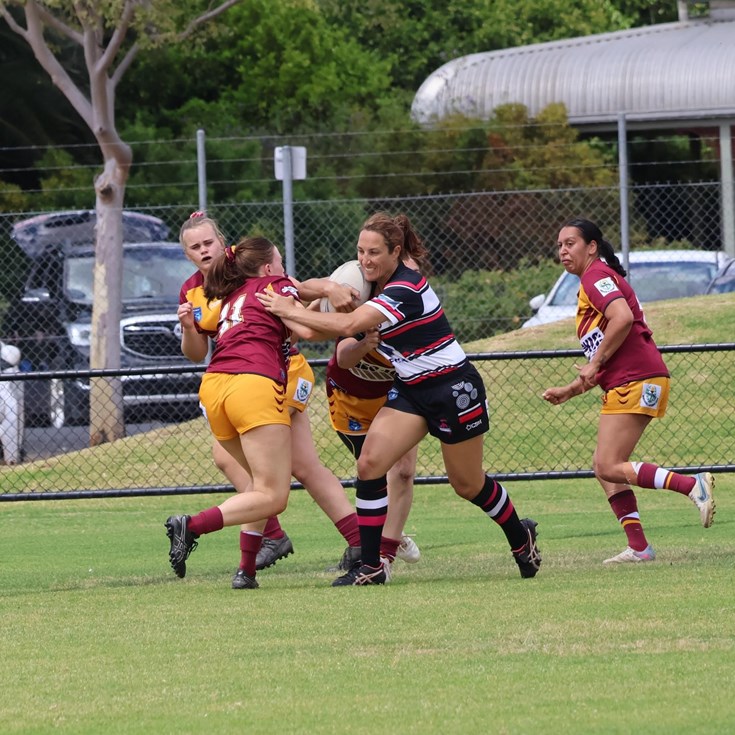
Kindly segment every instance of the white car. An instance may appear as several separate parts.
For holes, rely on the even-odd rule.
[[[694,296],[704,294],[710,282],[729,257],[723,251],[677,250],[642,250],[629,253],[628,282],[633,286],[641,303]],[[575,316],[580,279],[564,270],[548,294],[539,294],[528,302],[535,314],[522,324],[522,328],[541,325]],[[623,264],[622,254],[618,253],[618,257]]]

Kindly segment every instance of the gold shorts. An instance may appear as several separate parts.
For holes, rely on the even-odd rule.
[[[665,415],[668,402],[670,386],[670,377],[654,377],[639,381],[633,381],[611,389],[603,393],[601,414],[620,414],[624,413],[641,414],[659,418]]]
[[[274,424],[291,425],[290,416],[286,403],[286,393],[285,388],[269,378],[254,374],[205,373],[200,386],[199,396],[212,432],[216,439],[221,440],[231,439],[259,426]]]
[[[378,412],[385,405],[386,396],[371,399],[354,397],[339,390],[334,390],[328,399],[330,420],[333,429],[344,434],[361,435],[367,433],[368,429]]]
[[[306,359],[302,354],[298,353],[290,357],[288,372],[287,383],[286,402],[287,406],[292,407],[302,413],[307,408],[313,389],[315,380],[313,370]]]

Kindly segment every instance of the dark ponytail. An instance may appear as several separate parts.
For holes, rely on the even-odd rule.
[[[598,253],[614,271],[623,277],[627,275],[626,271],[623,267],[615,253],[613,246],[605,239],[599,227],[593,222],[583,218],[576,217],[566,221],[561,227],[572,227],[577,229],[581,234],[583,240],[588,244],[595,240],[598,246]]]

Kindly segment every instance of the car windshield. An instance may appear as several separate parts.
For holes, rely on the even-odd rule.
[[[123,273],[122,296],[123,302],[132,302],[142,300],[152,300],[177,302],[181,285],[193,272],[192,264],[184,255],[180,247],[164,248],[154,245],[143,248],[125,249],[123,260]],[[94,258],[93,253],[70,257],[66,260],[64,288],[68,298],[72,301],[83,304],[91,304],[93,297],[93,280]]]
[[[628,280],[634,288],[641,303],[699,295],[703,293],[716,272],[716,263],[682,262],[631,263]],[[579,278],[566,272],[549,304],[558,306],[563,305],[576,306],[579,287]]]

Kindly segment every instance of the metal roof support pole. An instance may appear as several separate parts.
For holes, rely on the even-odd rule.
[[[629,263],[629,208],[628,185],[628,163],[626,113],[619,113],[618,118],[618,146],[620,213],[621,247],[623,258],[623,266],[630,274]]]
[[[207,206],[207,191],[206,168],[205,129],[198,129],[196,133],[197,155],[198,194],[199,206],[199,211],[206,212]]]
[[[720,123],[720,156],[721,178],[721,205],[722,209],[721,232],[722,248],[731,256],[735,256],[735,189],[733,181],[732,136],[731,123]]]

